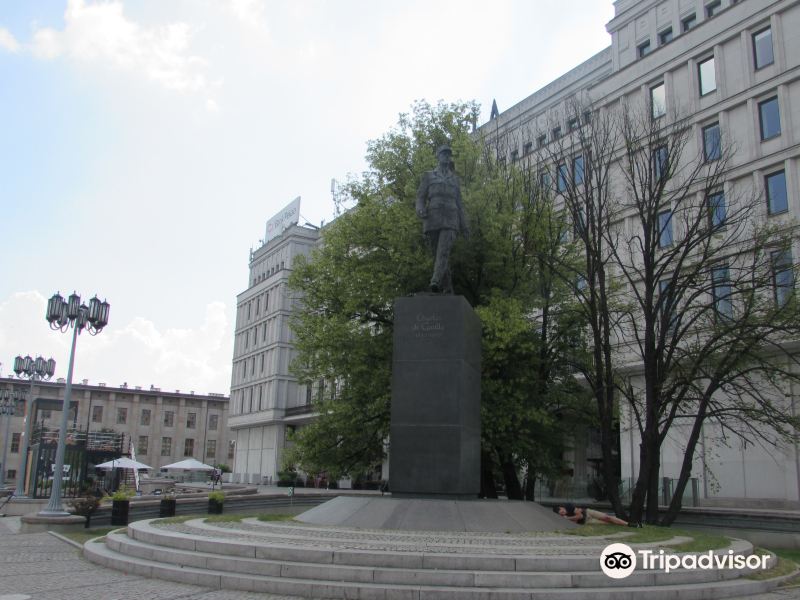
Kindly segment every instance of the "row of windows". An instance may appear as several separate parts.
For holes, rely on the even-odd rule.
[[[286,264],[282,260],[279,264],[275,264],[270,268],[256,276],[253,280],[253,285],[256,285],[261,282],[278,272],[284,269]]]
[[[116,424],[127,425],[128,415],[128,407],[118,407],[116,414]],[[92,407],[92,422],[97,423],[102,423],[104,406],[98,405]],[[149,426],[151,422],[151,409],[142,409],[140,415],[140,426]],[[163,411],[163,425],[167,427],[174,427],[174,411]],[[186,428],[196,428],[197,417],[197,413],[193,412],[187,412]],[[218,426],[218,414],[210,414],[208,417],[208,429],[212,430],[216,430]]]
[[[773,299],[776,306],[784,307],[794,293],[795,288],[793,258],[790,250],[776,250],[770,253],[770,257]],[[734,315],[734,297],[732,284],[730,276],[730,267],[726,264],[718,264],[711,269],[711,279],[714,310],[716,317],[724,319],[731,319]],[[659,280],[659,295],[661,296],[662,310],[669,313],[668,326],[671,329],[675,327],[678,321],[677,308],[674,303],[669,303],[669,299],[664,297],[669,291],[669,279]],[[672,305],[667,309],[666,304]]]
[[[172,456],[173,438],[169,437],[161,437],[160,456]],[[139,436],[137,443],[137,454],[141,456],[146,456],[149,452],[149,436]],[[205,458],[216,458],[217,446],[217,440],[206,440]],[[184,441],[183,455],[190,457],[194,455],[195,445],[195,440],[187,437]],[[234,455],[234,450],[235,446],[232,440],[229,445],[227,458],[232,459]]]
[[[764,181],[767,209],[770,215],[785,213],[788,209],[788,197],[786,183],[785,171],[781,170],[766,175]],[[727,209],[724,191],[720,190],[709,194],[706,198],[706,205],[710,227],[717,228],[724,226],[727,215]],[[663,248],[672,245],[674,239],[672,225],[672,211],[666,210],[658,214],[659,240],[659,246]]]
[[[244,308],[246,315],[246,319],[249,321],[254,315],[256,316],[260,315],[263,306],[263,311],[266,313],[269,309],[269,292],[265,292],[252,300],[248,301]],[[283,263],[281,263],[281,269],[282,267]]]
[[[756,68],[760,68],[772,63],[771,29],[767,28],[766,30],[762,30],[753,35],[754,49]],[[659,46],[663,46],[673,41],[674,38],[673,29],[671,26],[661,30],[657,34],[658,42]],[[680,23],[681,31],[684,33],[694,28],[698,24],[696,12],[683,18]],[[710,18],[716,15],[722,8],[720,0],[716,0],[711,2],[704,7],[706,18]],[[649,39],[637,46],[637,55],[640,59],[650,54],[653,49]],[[767,50],[765,42],[767,35],[769,35],[769,47]],[[733,0],[732,4],[736,4],[739,0]],[[760,51],[761,56],[757,55]]]
[[[263,344],[278,341],[279,336],[278,323],[278,318],[274,317],[261,324],[255,326],[239,333],[237,336],[241,344],[241,348],[245,350],[251,346],[258,347],[259,341]],[[270,329],[272,329],[272,335],[268,334]]]
[[[757,70],[774,63],[774,56],[771,27],[767,27],[752,35],[754,63]],[[698,62],[697,71],[699,93],[701,97],[705,96],[717,90],[715,58],[711,56]],[[650,93],[651,116],[656,119],[666,114],[666,92],[664,82],[651,86]]]

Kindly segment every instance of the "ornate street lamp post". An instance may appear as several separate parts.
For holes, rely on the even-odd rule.
[[[33,387],[35,380],[50,379],[55,372],[56,361],[51,358],[46,360],[40,356],[34,360],[29,355],[24,357],[20,356],[15,357],[13,371],[20,377],[27,377],[30,381],[30,385],[26,405],[23,437],[20,441],[21,458],[17,476],[17,483],[14,495],[20,497],[25,497],[25,479],[27,471],[27,465],[31,432],[33,424],[32,414],[34,398]]]
[[[5,430],[3,440],[2,467],[0,470],[0,487],[5,486],[5,474],[7,470],[7,453],[9,438],[10,425],[11,417],[15,414],[17,403],[19,399],[19,393],[15,390],[11,391],[7,390],[0,390],[0,416],[4,416],[6,420]]]
[[[90,300],[89,306],[82,304],[80,296],[73,292],[67,301],[57,293],[48,302],[46,318],[52,329],[66,332],[72,325],[73,335],[62,412],[53,476],[52,489],[47,507],[38,513],[39,516],[69,516],[62,504],[62,490],[63,470],[69,409],[71,401],[71,393],[76,343],[78,334],[85,329],[92,335],[96,335],[107,325],[110,306],[106,301],[101,302],[96,296]]]

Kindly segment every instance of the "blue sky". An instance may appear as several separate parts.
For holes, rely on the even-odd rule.
[[[69,337],[49,330],[43,316],[45,300],[56,291],[107,298],[111,305],[111,323],[100,336],[80,338],[75,370],[76,380],[228,393],[236,295],[247,287],[248,252],[263,237],[266,220],[292,199],[302,196],[301,215],[315,225],[333,216],[329,182],[363,171],[366,142],[382,135],[415,100],[479,100],[486,120],[493,97],[503,111],[611,43],[604,26],[613,15],[612,1],[574,0],[568,3],[553,0],[480,2],[471,0],[426,2],[206,0],[138,1],[36,0],[0,3],[0,238],[4,254],[0,293],[0,374],[8,376],[15,354],[42,354],[58,360],[57,376],[66,375]]]

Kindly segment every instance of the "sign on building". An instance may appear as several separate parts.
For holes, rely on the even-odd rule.
[[[300,202],[301,198],[297,197],[285,207],[277,214],[268,220],[266,227],[266,235],[264,241],[265,244],[282,233],[287,227],[298,224],[299,216]]]

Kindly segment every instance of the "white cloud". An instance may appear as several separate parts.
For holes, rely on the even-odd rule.
[[[225,5],[230,12],[239,20],[249,26],[257,28],[263,28],[266,26],[265,17],[265,6],[262,0],[228,0]]]
[[[232,349],[232,337],[223,302],[215,302],[206,306],[203,322],[189,328],[169,328],[162,331],[152,321],[138,316],[126,325],[115,325],[112,311],[110,324],[96,337],[80,335],[76,351],[74,381],[88,380],[94,384],[102,382],[114,387],[126,382],[131,387],[138,385],[148,389],[152,384],[165,390],[181,389],[185,391],[229,393]],[[71,336],[49,330],[45,319],[46,299],[37,292],[20,292],[0,304],[0,355],[3,359],[2,375],[12,375],[13,357],[21,353],[55,358],[57,362],[56,377],[66,377],[68,365]]]
[[[0,28],[0,47],[10,52],[15,53],[19,51],[20,45],[12,34],[7,30],[1,27]]]
[[[116,1],[88,4],[83,0],[69,0],[64,16],[65,26],[61,31],[49,28],[38,29],[34,34],[31,48],[35,56],[45,59],[51,59],[64,56],[74,60],[90,62],[101,62],[116,68],[139,73],[171,90],[193,92],[207,89],[209,84],[205,74],[208,64],[206,60],[189,52],[189,44],[194,32],[187,23],[172,23],[168,25],[146,28],[127,18],[123,11],[123,3]]]

